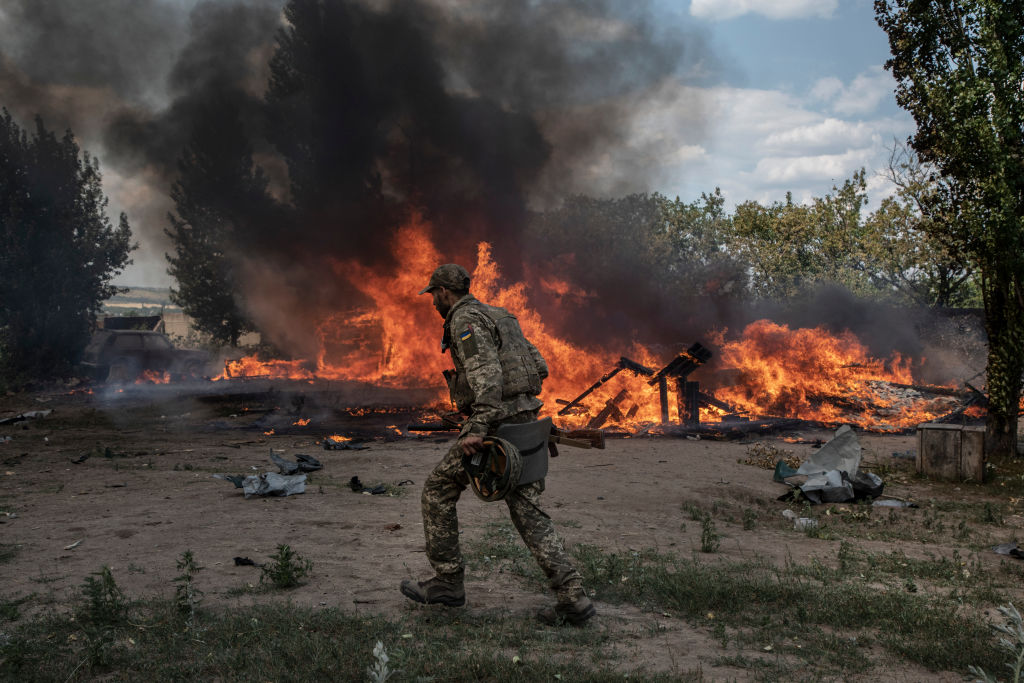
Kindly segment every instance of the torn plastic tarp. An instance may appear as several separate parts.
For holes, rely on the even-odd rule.
[[[1006,555],[1020,559],[1024,559],[1024,552],[1018,546],[1016,542],[1010,542],[995,546],[991,549],[997,554]]]
[[[883,479],[872,473],[860,472],[861,448],[855,432],[848,424],[836,429],[835,435],[795,471],[781,461],[777,463],[773,477],[775,481],[788,483],[789,477],[806,474],[807,478],[802,485],[796,486],[810,502],[817,504],[846,502],[861,499],[872,499],[881,495],[884,485]]]
[[[918,504],[908,501],[897,499],[877,499],[872,502],[872,505],[876,507],[905,508],[917,508]]]
[[[242,488],[245,498],[253,496],[285,496],[304,493],[307,479],[307,474],[283,475],[271,472],[265,472],[258,475],[252,475],[244,477],[220,474],[214,474],[212,477],[232,482],[238,488]]]
[[[798,487],[807,499],[814,503],[836,503],[852,500],[854,496],[852,486],[841,471],[833,469],[828,471],[809,475],[804,483]]]
[[[286,475],[293,475],[300,472],[311,472],[320,470],[323,466],[317,459],[309,455],[301,454],[296,455],[297,462],[293,463],[285,460],[271,451],[270,456],[272,462],[278,466],[281,474]]]
[[[845,472],[852,475],[858,471],[861,458],[861,448],[855,432],[849,425],[843,425],[836,430],[834,437],[820,448],[805,462],[796,470],[797,474],[807,475],[820,474],[832,471]]]

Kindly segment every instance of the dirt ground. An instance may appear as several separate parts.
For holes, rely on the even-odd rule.
[[[281,596],[239,594],[238,589],[259,582],[259,569],[233,563],[236,556],[263,562],[284,542],[314,563],[310,582],[286,594],[294,603],[396,617],[415,607],[397,591],[401,579],[431,574],[424,554],[419,502],[422,481],[447,448],[447,435],[399,436],[397,429],[411,418],[401,411],[354,416],[336,407],[352,398],[335,388],[335,402],[259,387],[212,396],[183,387],[154,386],[92,392],[68,389],[0,397],[0,420],[30,411],[53,411],[49,415],[0,426],[0,543],[17,549],[4,568],[6,597],[49,591],[69,600],[87,575],[106,564],[129,596],[172,595],[176,560],[189,548],[204,568],[198,578],[207,605],[244,605]],[[665,437],[608,439],[606,450],[565,449],[551,464],[544,503],[567,544],[594,544],[609,552],[653,548],[687,557],[700,550],[701,527],[684,510],[685,504],[724,501],[759,509],[758,528],[745,530],[740,522],[719,524],[721,559],[821,560],[831,564],[840,542],[809,538],[782,518],[784,487],[772,481],[771,471],[743,463],[753,442],[766,442],[808,458],[813,446],[785,443],[775,434],[728,442]],[[747,680],[743,670],[710,666],[722,649],[709,633],[671,616],[603,602],[597,586],[598,627],[618,632],[625,662],[655,670],[685,672],[702,667],[707,680]],[[324,470],[311,474],[305,494],[281,498],[244,498],[241,491],[211,475],[277,471],[268,457],[272,448],[288,460],[303,452],[321,460]],[[512,575],[468,573],[468,610],[507,610],[532,613],[552,598],[530,589]],[[902,476],[887,483],[886,494],[914,500],[985,498],[985,489]],[[865,460],[912,472],[913,461],[892,456],[915,448],[914,437],[861,434]],[[464,538],[478,538],[490,524],[508,518],[504,504],[484,504],[467,491],[459,505]],[[331,432],[367,437],[366,450],[323,450],[322,438]],[[883,672],[888,680],[962,680],[960,673],[938,674],[909,667]],[[367,485],[404,483],[396,496],[354,493],[347,484],[354,475]],[[1024,525],[1019,517],[1006,518],[1006,541]],[[831,431],[804,432],[803,439],[830,438]],[[921,555],[924,548],[900,544],[909,556]],[[980,554],[982,562],[998,564],[998,555]]]

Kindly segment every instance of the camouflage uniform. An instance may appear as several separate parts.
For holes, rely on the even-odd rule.
[[[451,348],[456,373],[449,376],[450,394],[460,411],[468,415],[460,436],[493,434],[500,424],[534,421],[542,403],[537,397],[542,379],[547,376],[547,366],[537,349],[523,336],[515,319],[503,309],[487,306],[468,293],[452,306],[445,320],[442,349]],[[456,442],[428,477],[421,495],[427,556],[438,577],[449,582],[462,584],[464,565],[460,551],[456,503],[470,481],[462,465],[462,455]],[[581,576],[571,563],[549,517],[539,506],[539,498],[544,489],[544,480],[516,487],[505,498],[513,523],[556,592],[560,601],[573,600],[584,594]]]

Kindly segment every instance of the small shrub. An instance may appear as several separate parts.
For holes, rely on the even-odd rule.
[[[128,612],[128,602],[115,580],[108,566],[104,566],[101,570],[87,577],[83,583],[81,591],[81,600],[75,611],[75,617],[82,627],[85,639],[85,658],[80,664],[87,664],[91,667],[102,666],[108,663],[115,639],[115,630],[127,622]]]
[[[195,612],[202,598],[202,591],[196,588],[194,581],[195,576],[202,568],[196,563],[192,550],[186,550],[177,561],[177,569],[182,573],[173,580],[176,584],[175,605],[178,612],[186,617],[188,630],[194,629],[195,617]]]
[[[294,587],[302,583],[301,579],[310,573],[313,564],[308,560],[303,558],[296,553],[286,544],[277,545],[277,551],[262,568],[261,583],[270,582],[273,586],[283,589]]]
[[[709,553],[717,552],[720,545],[720,537],[717,533],[710,515],[703,517],[702,524],[701,547],[702,552]]]
[[[82,586],[82,600],[76,609],[75,616],[79,621],[89,625],[114,627],[122,624],[126,620],[128,611],[128,603],[123,593],[117,584],[108,566],[104,566],[99,572],[94,573],[85,579]]]
[[[985,502],[981,516],[982,523],[992,524],[997,526],[1001,526],[1005,523],[999,506],[991,502]]]
[[[693,521],[701,521],[706,513],[697,505],[693,503],[684,503],[682,507],[684,511],[689,513],[690,517]]]
[[[756,528],[757,514],[753,509],[747,508],[743,510],[743,530],[752,530]]]

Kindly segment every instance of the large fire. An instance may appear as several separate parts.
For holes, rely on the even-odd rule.
[[[731,368],[731,372],[694,373],[702,389],[749,417],[776,416],[894,428],[908,427],[951,411],[950,401],[908,397],[891,389],[891,384],[912,384],[911,361],[896,355],[885,361],[871,357],[852,333],[833,335],[822,329],[790,329],[763,319],[750,325],[732,340],[721,330],[713,335],[719,368]],[[438,405],[447,402],[441,372],[452,365],[449,357],[439,352],[441,323],[427,296],[417,295],[435,267],[445,260],[428,236],[427,226],[416,218],[398,232],[393,249],[400,268],[383,274],[356,262],[334,262],[334,275],[346,279],[373,303],[363,310],[333,313],[318,325],[319,352],[315,358],[300,360],[261,360],[252,355],[229,363],[218,380],[253,377],[348,380],[398,388],[438,387]],[[668,361],[636,341],[619,348],[580,347],[557,335],[529,303],[530,289],[525,283],[504,284],[488,243],[479,243],[472,278],[474,295],[482,301],[509,309],[548,362],[551,374],[544,387],[545,412],[552,415],[611,369],[621,355],[656,371]],[[658,384],[651,385],[647,376],[626,369],[616,375],[558,420],[566,427],[586,426],[610,402],[616,406],[615,426],[630,430],[662,421]],[[588,296],[567,282],[546,276],[539,285],[544,296]],[[712,407],[701,408],[701,419],[718,419],[725,411]],[[674,398],[668,402],[670,422],[681,418]]]
[[[751,414],[797,417],[825,422],[846,422],[868,427],[876,426],[888,428],[909,427],[949,413],[957,403],[948,397],[927,397],[895,385],[912,385],[911,360],[896,353],[887,361],[874,358],[852,333],[832,334],[822,328],[793,330],[765,319],[746,326],[740,339],[720,342],[721,365],[737,370],[732,382],[715,390],[717,397]]]

